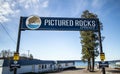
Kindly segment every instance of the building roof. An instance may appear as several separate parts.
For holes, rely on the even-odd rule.
[[[22,66],[28,65],[32,65],[45,64],[54,64],[67,63],[74,63],[74,61],[55,61],[45,60],[31,59],[21,59],[17,62]],[[1,66],[6,67],[11,65],[9,64],[15,62],[13,60],[5,59],[0,59],[0,67],[3,67]]]
[[[18,61],[21,66],[29,65],[33,65],[44,64],[54,64],[56,62],[52,61],[47,61],[43,60],[31,59],[23,59]],[[3,59],[0,61],[0,66],[7,67],[5,66],[10,66],[10,62],[11,63],[15,62],[13,60]]]

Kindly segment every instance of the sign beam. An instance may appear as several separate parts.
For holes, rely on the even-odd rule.
[[[70,31],[98,31],[98,26],[99,20],[97,19],[92,18],[88,19],[89,18],[85,19],[87,18],[68,18],[54,17],[42,17],[32,16],[30,17],[22,17],[21,19],[22,21],[20,25],[21,25],[21,30],[55,30]],[[37,28],[34,27],[36,26]]]

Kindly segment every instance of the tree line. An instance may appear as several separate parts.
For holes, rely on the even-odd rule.
[[[12,58],[14,55],[15,51],[7,50],[1,50],[0,53],[0,58],[3,59],[8,58]],[[22,57],[27,58],[33,59],[33,55],[31,54],[22,53],[21,55],[20,53],[20,58],[24,58]]]

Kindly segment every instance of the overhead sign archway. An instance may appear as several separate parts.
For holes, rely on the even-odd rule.
[[[32,16],[28,17],[21,17],[20,20],[18,35],[17,45],[16,50],[16,52],[19,56],[19,51],[20,41],[21,31],[30,30],[53,30],[57,31],[55,30],[64,31],[93,31],[98,32],[99,38],[100,49],[100,53],[103,53],[102,47],[101,36],[100,29],[99,20],[95,18],[86,18],[88,19],[84,18],[71,18],[55,17],[41,17],[35,16]],[[14,69],[14,74],[16,74],[17,68]]]

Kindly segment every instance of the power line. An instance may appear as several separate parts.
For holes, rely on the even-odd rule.
[[[13,42],[16,46],[16,42],[9,33],[6,29],[4,25],[0,22],[1,25],[4,30],[9,37]],[[25,50],[23,49],[20,47],[21,50]],[[6,24],[5,23],[5,25],[6,25]]]
[[[16,46],[17,42],[15,41],[7,30],[6,28],[2,23],[1,21],[0,23],[2,27],[5,31],[6,33]],[[0,13],[0,15],[5,17],[6,15],[2,13]],[[4,9],[5,11],[6,9],[4,7],[0,6],[0,8]],[[11,7],[10,5],[11,10],[15,10]],[[12,13],[9,13],[10,16],[12,16]],[[25,49],[22,49],[20,46],[21,50],[23,50]],[[14,18],[19,19],[17,17]],[[8,3],[10,4],[9,1]],[[33,7],[32,4],[31,6]],[[6,25],[6,24],[5,23],[5,25]]]
[[[14,43],[16,44],[16,42],[9,33],[6,29],[0,21],[0,23],[1,25],[4,30],[9,37],[13,42]]]

